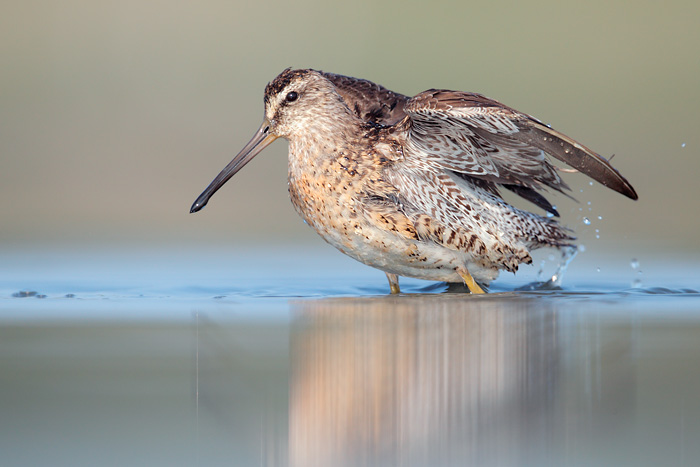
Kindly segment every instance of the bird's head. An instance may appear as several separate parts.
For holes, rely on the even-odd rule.
[[[314,70],[302,69],[296,70],[286,69],[266,86],[264,96],[265,111],[262,124],[248,143],[218,175],[200,195],[192,206],[190,212],[197,212],[205,206],[213,194],[267,146],[279,137],[291,139],[296,135],[313,127],[318,132],[324,132],[323,125],[327,124],[327,120],[317,118],[318,114],[327,110],[332,115],[334,111],[341,110],[349,112],[339,95],[335,91],[333,84],[320,73]]]

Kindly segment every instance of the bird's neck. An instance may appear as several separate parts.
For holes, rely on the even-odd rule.
[[[311,163],[318,159],[324,159],[354,147],[361,141],[367,131],[366,124],[359,119],[354,113],[350,111],[344,103],[340,102],[336,105],[330,105],[324,108],[320,108],[318,115],[305,121],[296,133],[289,138],[290,150],[290,165],[294,158],[303,159],[302,163]]]

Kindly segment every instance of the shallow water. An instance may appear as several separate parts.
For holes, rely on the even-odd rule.
[[[421,281],[402,280],[403,296],[388,296],[384,276],[329,250],[212,251],[165,248],[158,250],[52,249],[3,252],[0,268],[0,447],[4,465],[561,465],[696,465],[700,457],[700,287],[693,262],[607,259],[600,273],[596,262],[578,257],[571,266],[560,290],[517,291],[536,279],[536,270],[497,281],[488,296],[475,297]]]

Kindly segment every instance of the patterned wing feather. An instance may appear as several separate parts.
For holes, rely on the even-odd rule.
[[[536,119],[479,94],[440,90],[428,90],[412,98],[405,106],[406,118],[403,123],[409,128],[407,148],[410,155],[432,161],[448,170],[484,179],[494,183],[526,188],[512,190],[531,200],[540,199],[533,195],[534,190],[547,187],[562,191],[567,187],[545,155],[553,156],[612,189],[637,200],[637,194],[627,180],[602,157],[584,146],[545,125]]]

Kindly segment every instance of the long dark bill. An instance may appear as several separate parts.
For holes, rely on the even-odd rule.
[[[278,137],[270,133],[270,126],[269,122],[266,118],[253,137],[228,165],[223,169],[209,185],[198,197],[191,207],[190,212],[193,213],[202,209],[213,195],[218,190],[231,178],[259,153]]]

